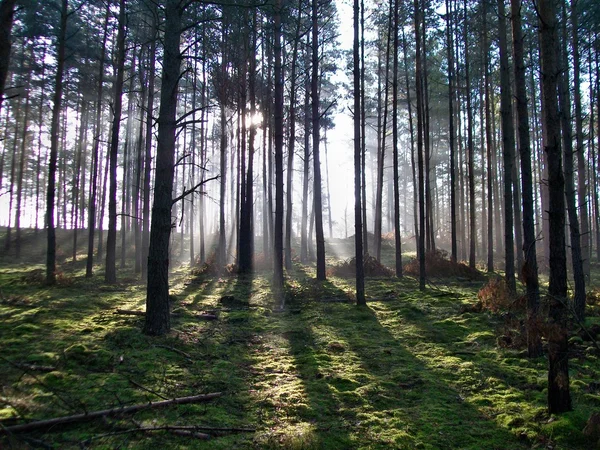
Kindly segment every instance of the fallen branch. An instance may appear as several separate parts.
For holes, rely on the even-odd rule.
[[[168,400],[134,405],[127,407],[114,408],[73,415],[38,421],[8,427],[0,428],[0,434],[21,433],[46,428],[73,423],[84,422],[100,418],[128,414],[133,414],[143,410],[159,408],[176,404],[198,403],[208,401],[220,397],[223,393],[212,393],[208,394],[176,398]]]
[[[185,352],[170,346],[156,344],[155,347],[167,349],[172,351],[185,357],[185,358],[192,359],[192,356],[189,354]]]
[[[41,365],[25,363],[14,363],[14,366],[20,369],[35,371],[47,372],[51,372],[56,370],[56,367],[52,366]]]
[[[194,316],[196,318],[206,320],[217,320],[218,318],[215,314],[211,314],[205,313],[203,314],[198,314]]]
[[[168,426],[149,427],[139,426],[141,427],[115,431],[94,436],[87,439],[82,443],[89,444],[92,440],[96,440],[108,437],[139,432],[152,432],[167,431],[180,436],[189,437],[194,437],[194,438],[207,440],[211,437],[209,434],[196,432],[194,427]]]
[[[126,315],[145,316],[145,311],[135,310],[118,309],[113,312],[113,314]]]
[[[141,316],[145,316],[145,311],[135,310],[117,309],[112,313],[118,315],[128,315]],[[216,320],[219,318],[213,314],[198,314],[193,317],[204,320]],[[171,316],[177,316],[177,313],[171,313]]]

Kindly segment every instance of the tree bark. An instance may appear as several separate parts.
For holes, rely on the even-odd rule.
[[[63,75],[65,60],[66,38],[66,33],[68,14],[68,0],[62,0],[62,4],[60,16],[60,25],[58,30],[57,43],[57,66],[54,91],[50,135],[50,154],[48,170],[47,209],[46,216],[47,238],[46,283],[53,286],[56,282],[56,241],[54,215],[55,211],[55,189],[57,165],[60,127],[60,117],[62,109],[63,85]]]
[[[560,123],[557,98],[558,80],[560,73],[557,57],[557,50],[559,46],[555,0],[538,0],[538,9],[541,47],[540,51],[543,100],[543,122],[546,139],[544,145],[548,175],[549,203],[547,213],[549,218],[550,272],[548,294],[550,307],[549,311],[548,356],[549,365],[548,376],[548,408],[550,413],[559,413],[571,410],[571,402],[569,386],[568,356],[567,309],[567,274],[565,244],[565,212],[564,179],[562,167],[562,156],[560,140]]]
[[[111,129],[111,143],[109,153],[109,219],[106,249],[105,278],[105,283],[116,283],[117,279],[116,274],[116,234],[117,212],[117,161],[119,145],[119,137],[122,107],[122,99],[124,80],[125,44],[125,0],[120,0],[117,39],[117,53],[116,76],[113,99],[113,121]],[[121,230],[122,234],[126,230]]]
[[[533,199],[533,179],[532,174],[530,136],[525,73],[523,36],[521,22],[521,0],[511,0],[511,8],[516,96],[516,105],[518,121],[519,150],[521,158],[522,192],[523,200],[523,240],[524,266],[521,271],[527,290],[527,340],[529,357],[539,357],[542,353],[542,347],[539,323],[539,288],[536,247],[534,206]]]
[[[515,141],[512,108],[512,100],[510,74],[508,59],[507,32],[505,6],[504,0],[498,0],[498,12],[501,90],[501,115],[504,173],[504,201],[505,263],[505,278],[509,289],[512,293],[516,293],[516,287],[514,254],[513,195],[512,189],[513,183],[512,178],[513,174],[514,154]]]
[[[10,57],[12,41],[11,36],[16,0],[2,0],[0,3],[0,106],[1,108],[4,97],[5,84],[9,69]]]
[[[281,32],[282,34],[281,15],[281,11],[282,7],[281,0],[276,0],[274,16],[274,49],[275,63],[274,67],[275,97],[274,105],[275,109],[274,120],[275,148],[275,216],[274,239],[274,278],[273,285],[275,297],[280,306],[283,307],[285,299],[284,293],[283,248],[284,183],[283,178],[283,142],[284,138],[283,111],[284,102],[283,83],[282,51]]]
[[[176,132],[176,118],[178,91],[178,84],[180,76],[181,55],[179,46],[181,34],[181,18],[183,13],[179,0],[168,0],[165,6],[165,16],[164,55],[162,77],[161,100],[158,121],[158,132],[154,197],[148,263],[148,273],[146,307],[146,318],[143,333],[150,335],[162,335],[170,331],[169,288],[168,274],[169,266],[169,242],[172,225],[171,218]]]
[[[311,90],[312,134],[313,158],[313,176],[314,186],[313,193],[315,216],[316,246],[317,255],[317,271],[316,276],[318,280],[326,280],[325,253],[325,246],[323,226],[322,207],[322,183],[320,161],[320,113],[319,74],[319,40],[318,15],[317,0],[312,1],[312,38],[311,42],[312,50]]]
[[[355,267],[356,297],[357,305],[366,305],[364,286],[363,243],[362,205],[361,207],[361,158],[362,154],[361,135],[361,81],[359,47],[359,19],[360,11],[359,0],[354,0],[353,5],[354,39],[353,46],[353,84],[354,106],[354,187],[355,213]],[[313,0],[313,4],[317,3]]]
[[[394,7],[393,19],[394,25],[390,30],[393,34],[393,64],[392,87],[392,97],[393,101],[392,110],[393,171],[394,195],[394,226],[395,248],[395,273],[396,277],[401,278],[403,274],[402,269],[401,239],[400,228],[400,204],[398,154],[398,63],[399,41],[398,37],[399,19],[399,7],[398,0],[394,0]]]

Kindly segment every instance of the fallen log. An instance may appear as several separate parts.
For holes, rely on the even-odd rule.
[[[158,408],[178,404],[198,403],[208,401],[220,397],[223,393],[210,393],[208,394],[175,398],[173,399],[134,405],[126,407],[122,407],[95,411],[87,413],[36,421],[29,423],[0,428],[0,434],[9,434],[20,433],[74,423],[90,421],[99,418],[117,416],[127,414],[133,414],[143,410]]]

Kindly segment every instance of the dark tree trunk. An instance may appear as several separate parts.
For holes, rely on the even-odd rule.
[[[385,59],[383,66],[384,73],[383,78],[383,89],[381,86],[382,71],[381,56],[381,50],[378,51],[379,66],[378,75],[378,84],[379,82],[378,97],[379,108],[378,117],[378,149],[377,172],[377,183],[375,201],[375,216],[374,225],[375,247],[375,257],[379,262],[381,258],[382,225],[383,213],[383,193],[386,138],[388,106],[388,88],[389,60],[391,45],[391,33],[387,32]],[[388,14],[388,30],[391,30],[392,24],[392,14]],[[392,2],[390,2],[390,11],[391,13]],[[383,90],[383,103],[381,100]],[[383,120],[380,119],[383,115]]]
[[[146,110],[145,131],[144,166],[143,185],[142,224],[142,254],[141,279],[147,279],[148,271],[148,257],[150,237],[150,205],[151,183],[152,155],[153,129],[154,91],[155,82],[156,48],[156,38],[158,26],[158,21],[156,17],[157,7],[150,12],[152,23],[152,37],[149,50],[148,86]]]
[[[567,17],[566,8],[563,4],[562,45],[562,68],[561,75],[558,81],[559,85],[559,104],[564,150],[564,176],[565,194],[568,216],[570,235],[571,258],[575,288],[573,302],[574,312],[579,320],[584,320],[585,302],[585,278],[583,268],[581,242],[580,224],[577,209],[576,192],[574,179],[573,142],[573,137],[570,94],[570,83],[568,71],[567,36],[566,23]]]
[[[46,215],[47,239],[46,280],[47,284],[52,285],[56,284],[56,241],[54,215],[55,207],[55,187],[57,166],[60,125],[60,117],[62,109],[63,85],[63,73],[65,60],[66,38],[66,33],[68,14],[68,0],[62,0],[60,20],[60,26],[58,30],[57,43],[57,66],[54,91],[50,135],[50,156],[48,170],[47,209]]]
[[[467,0],[464,0],[464,17],[465,23],[464,27],[465,43],[465,70],[467,127],[467,152],[469,199],[469,266],[474,269],[476,265],[476,226],[475,203],[475,180],[474,157],[473,128],[473,120],[471,84],[470,75],[469,40],[469,31],[468,26],[469,18],[467,12]]]
[[[549,312],[548,353],[549,366],[548,375],[548,407],[550,413],[559,413],[571,410],[571,402],[569,386],[568,357],[567,302],[567,275],[565,241],[565,210],[564,179],[562,167],[562,156],[560,140],[560,123],[557,98],[558,80],[560,72],[557,55],[559,46],[556,11],[554,0],[538,0],[538,7],[541,47],[540,51],[543,100],[543,123],[545,131],[545,149],[548,177],[549,203],[548,207],[550,255],[550,273],[548,295],[550,308]]]
[[[584,278],[584,283],[590,279],[590,236],[588,210],[587,173],[584,144],[583,119],[581,96],[581,57],[579,47],[579,21],[577,7],[577,0],[571,0],[572,42],[573,66],[574,91],[573,95],[574,105],[576,138],[577,170],[578,177],[577,194],[579,203],[578,207],[581,220],[580,223],[580,238],[582,267]],[[575,297],[574,302],[575,312],[582,321],[585,311],[585,294]]]
[[[281,32],[281,0],[276,0],[274,22],[274,49],[275,63],[274,67],[275,97],[274,105],[275,109],[274,120],[275,148],[275,218],[274,241],[274,279],[273,286],[276,299],[281,307],[283,307],[285,298],[284,293],[283,252],[284,181],[283,178],[283,142],[284,138],[283,111],[284,102],[283,83],[282,51]]]
[[[362,151],[361,144],[361,94],[361,81],[359,49],[359,15],[360,11],[359,0],[354,0],[353,5],[354,36],[353,51],[353,84],[354,106],[354,180],[355,187],[354,189],[355,209],[355,235],[356,299],[358,305],[366,305],[364,286],[363,243],[362,231],[363,233],[361,198],[361,155]],[[313,33],[313,40],[316,36]]]
[[[17,198],[15,214],[15,225],[16,235],[15,250],[16,260],[20,259],[21,253],[21,225],[20,223],[22,211],[23,189],[23,184],[25,173],[27,156],[28,144],[29,115],[30,113],[30,93],[28,89],[25,95],[25,101],[23,121],[23,128],[21,136],[21,145],[19,163],[19,170],[17,180]],[[27,76],[26,85],[29,86],[31,81],[31,70],[29,70]],[[33,57],[33,45],[31,48],[31,57]]]
[[[318,280],[326,280],[325,253],[325,246],[323,226],[322,209],[322,183],[320,163],[320,116],[319,71],[319,41],[318,14],[317,1],[312,1],[312,38],[311,42],[312,48],[311,93],[312,102],[311,106],[312,118],[313,171],[314,181],[313,197],[314,201],[317,262],[317,271],[316,275]]]
[[[102,95],[103,97],[104,67],[106,55],[106,46],[108,31],[108,25],[110,14],[109,4],[107,4],[105,16],[101,53],[98,68],[98,88],[96,100],[96,106],[94,128],[94,140],[92,152],[92,160],[88,216],[88,243],[86,267],[86,277],[90,277],[93,275],[94,247],[94,242],[96,223],[96,219],[99,161],[99,149],[101,137]]]
[[[1,108],[4,97],[5,84],[9,69],[10,56],[11,50],[11,36],[16,0],[2,0],[0,3],[0,106]]]
[[[144,333],[150,335],[162,335],[170,331],[169,290],[168,274],[169,266],[169,241],[172,227],[171,218],[176,132],[176,116],[178,92],[178,83],[180,76],[181,55],[179,46],[181,34],[181,17],[183,13],[178,0],[168,0],[165,6],[165,14],[164,55],[162,77],[161,100],[158,119],[158,132],[154,196],[148,264],[148,272],[146,306]]]
[[[394,193],[394,225],[395,247],[395,273],[396,277],[401,278],[403,274],[402,269],[401,239],[400,230],[400,204],[398,154],[398,63],[399,41],[398,37],[399,19],[399,7],[398,0],[394,1],[394,25],[391,30],[393,33],[393,63],[392,96],[393,101],[392,110],[392,129],[393,151],[393,171]]]
[[[113,121],[111,129],[111,143],[109,153],[109,219],[106,250],[105,282],[114,284],[117,280],[116,273],[116,234],[117,212],[117,160],[119,144],[119,136],[122,107],[122,99],[124,80],[125,44],[125,0],[120,0],[117,40],[117,54],[116,77],[114,89],[113,106]],[[122,234],[126,230],[121,230]]]
[[[504,0],[498,0],[499,49],[500,55],[501,97],[502,141],[503,146],[504,180],[504,203],[505,259],[505,276],[508,287],[512,293],[516,293],[516,285],[514,259],[514,246],[513,203],[512,180],[515,148],[513,116],[512,111],[512,100],[510,76],[510,70],[508,60],[507,32],[505,6]]]
[[[367,190],[366,181],[366,132],[365,93],[365,38],[364,34],[365,24],[365,15],[364,0],[360,0],[359,10],[360,8],[360,75],[359,79],[360,83],[360,128],[361,150],[361,198],[362,230],[361,234],[363,239],[363,254],[369,254],[369,248],[367,226],[367,198],[366,194]],[[331,205],[328,203],[329,211],[331,211]]]
[[[454,45],[452,40],[454,31],[453,28],[453,20],[451,6],[451,1],[445,0],[446,10],[446,31],[448,64],[448,111],[449,132],[450,168],[450,198],[451,242],[451,260],[457,262],[457,220],[456,197],[456,187],[455,146],[456,137],[454,111],[454,101],[455,97],[454,88]]]
[[[298,4],[298,8],[296,20],[296,28],[293,47],[290,77],[290,96],[289,119],[289,135],[288,148],[287,171],[286,211],[285,229],[285,266],[288,271],[292,268],[292,211],[293,205],[292,201],[293,197],[293,168],[296,134],[296,105],[297,77],[296,72],[297,68],[298,48],[300,40],[301,24],[302,0]]]
[[[531,156],[530,135],[525,74],[523,35],[521,23],[521,0],[511,0],[515,82],[516,92],[516,105],[518,122],[519,148],[521,159],[522,191],[523,201],[523,240],[524,266],[521,271],[527,290],[527,340],[529,357],[539,357],[542,353],[542,347],[539,323],[539,287],[536,248],[535,225],[533,194],[533,182],[531,162]]]
[[[416,48],[416,90],[417,112],[417,144],[418,166],[419,192],[419,231],[418,242],[419,274],[419,284],[420,290],[424,290],[426,277],[425,266],[425,201],[424,159],[423,136],[424,131],[423,94],[421,50],[420,14],[421,9],[419,0],[414,0],[414,13]]]
[[[483,30],[482,34],[483,44],[484,75],[485,117],[486,166],[487,178],[487,207],[488,211],[487,234],[487,272],[494,272],[494,235],[493,237],[494,222],[493,185],[492,158],[494,150],[492,140],[492,127],[490,91],[490,83],[489,50],[487,24],[487,2],[483,1]]]

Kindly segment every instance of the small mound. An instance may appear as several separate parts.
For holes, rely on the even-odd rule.
[[[368,277],[390,277],[394,275],[394,271],[383,265],[375,258],[367,254],[365,255],[363,263],[364,267],[364,275]],[[356,259],[354,257],[328,268],[327,276],[352,277],[356,275]]]
[[[457,277],[466,278],[470,280],[484,280],[485,278],[482,273],[461,262],[456,262],[449,260],[447,251],[441,250],[434,250],[436,251],[426,253],[425,258],[426,274],[429,276],[442,278],[453,277]],[[404,272],[415,277],[419,276],[419,259],[414,259],[404,266]]]

